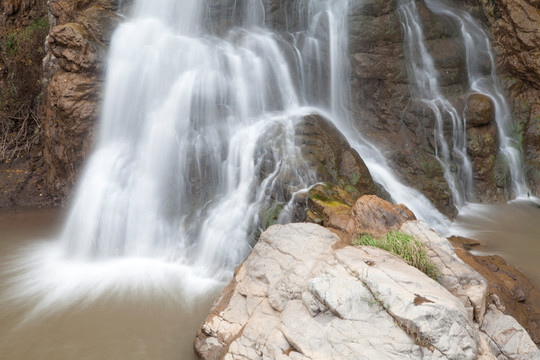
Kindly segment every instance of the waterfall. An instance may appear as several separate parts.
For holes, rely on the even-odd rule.
[[[466,143],[465,123],[453,106],[442,94],[438,82],[438,75],[431,57],[426,48],[422,27],[415,2],[411,0],[401,0],[399,10],[405,32],[411,76],[416,82],[417,95],[434,112],[436,121],[435,136],[438,146],[437,156],[443,166],[446,179],[452,191],[455,203],[459,208],[467,202],[474,201],[473,192],[473,175],[471,163],[467,156]],[[496,74],[496,67],[488,36],[467,12],[454,8],[439,0],[425,0],[425,4],[433,13],[446,16],[452,19],[458,24],[466,53],[466,63],[468,80],[471,92],[481,94],[490,98],[494,107],[500,145],[500,151],[506,159],[510,170],[512,182],[510,190],[513,197],[525,197],[529,191],[525,181],[521,151],[521,144],[512,138],[511,114]],[[452,124],[453,131],[451,144],[447,144],[442,130],[443,124],[441,111],[448,114]],[[458,166],[455,173],[450,170],[455,162]]]
[[[256,1],[245,2],[243,26],[230,26],[223,35],[215,33],[205,24],[210,5],[198,0],[177,2],[140,0],[136,4],[133,16],[115,31],[110,51],[101,126],[95,150],[86,167],[62,236],[70,257],[101,258],[120,256],[152,256],[199,266],[201,271],[219,277],[221,271],[228,272],[246,256],[250,249],[250,240],[256,231],[258,214],[274,200],[269,196],[276,192],[280,176],[292,177],[288,184],[292,192],[307,187],[314,182],[312,175],[306,170],[294,141],[293,125],[302,116],[316,110],[306,108],[305,95],[296,72],[304,68],[305,55],[276,33],[263,27],[261,3]],[[322,64],[323,59],[312,59]]]
[[[469,201],[474,200],[472,163],[467,155],[466,129],[464,120],[452,104],[442,93],[438,79],[438,74],[433,60],[426,47],[424,35],[416,5],[413,0],[401,0],[398,9],[404,30],[405,39],[406,55],[408,62],[410,76],[415,83],[413,95],[419,99],[426,107],[432,111],[435,118],[435,126],[434,131],[436,156],[444,170],[444,176],[452,193],[454,204],[459,208]],[[444,129],[444,122],[445,117],[451,120],[452,129],[451,144],[446,140]],[[454,164],[456,171],[451,171]]]
[[[111,43],[101,123],[95,149],[85,169],[61,237],[69,257],[86,259],[149,256],[196,266],[200,274],[220,278],[230,277],[231,271],[248,253],[256,233],[264,224],[258,224],[260,213],[290,199],[280,188],[286,183],[289,195],[307,188],[317,182],[294,145],[294,123],[309,113],[321,113],[334,122],[364,159],[375,180],[385,187],[395,201],[403,203],[438,230],[444,231],[449,223],[421,193],[400,183],[379,151],[356,131],[349,114],[347,0],[299,0],[287,5],[296,19],[284,25],[287,31],[278,32],[265,25],[267,21],[262,1],[225,3],[195,0],[175,1],[138,0],[135,5],[132,16],[116,30]],[[212,21],[212,12],[228,16],[225,23]]]
[[[393,171],[388,161],[375,144],[368,141],[357,128],[354,123],[364,119],[352,119],[350,112],[350,97],[349,76],[350,66],[348,58],[348,5],[348,1],[343,1],[341,6],[332,8],[330,26],[330,45],[333,50],[330,65],[330,71],[332,79],[332,105],[326,110],[330,112],[329,116],[340,131],[344,134],[351,145],[361,156],[369,170],[375,182],[381,185],[390,196],[393,202],[404,204],[411,209],[418,219],[425,221],[442,234],[447,234],[450,223],[448,219],[442,214],[437,209],[422,193],[404,184]]]
[[[495,119],[497,124],[500,147],[500,151],[506,159],[510,170],[512,182],[511,186],[512,196],[515,198],[528,196],[529,191],[524,174],[524,167],[521,148],[522,144],[512,137],[512,122],[511,113],[497,76],[495,60],[490,44],[488,36],[475,20],[467,12],[454,8],[439,0],[425,0],[426,4],[432,12],[450,17],[458,24],[465,45],[468,76],[471,90],[488,97],[492,100],[495,110]]]

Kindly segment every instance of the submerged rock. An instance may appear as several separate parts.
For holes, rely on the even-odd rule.
[[[520,325],[491,311],[484,317],[485,308],[478,306],[474,315],[461,299],[456,297],[441,284],[431,279],[399,258],[379,249],[368,247],[343,246],[338,237],[327,229],[314,224],[273,225],[262,234],[260,240],[244,263],[237,268],[234,278],[223,292],[216,305],[199,330],[195,342],[196,354],[203,359],[380,359],[495,359],[500,354],[492,349],[504,349],[504,354],[515,354],[519,350],[520,359],[530,359],[540,355],[536,347],[530,347],[528,336]],[[473,290],[475,285],[484,286],[483,278],[452,255],[450,244],[435,236],[426,226],[414,222],[403,225],[418,239],[429,239],[430,250],[443,261],[452,260],[441,265],[456,271],[455,278],[469,298],[480,304],[485,304],[485,292]],[[519,334],[519,345],[504,343],[509,328]],[[465,281],[471,279],[472,287],[467,288]]]

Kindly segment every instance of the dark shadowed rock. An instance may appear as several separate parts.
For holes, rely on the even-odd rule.
[[[328,182],[344,188],[354,196],[358,197],[365,194],[376,194],[376,189],[373,180],[364,162],[355,150],[351,148],[347,140],[331,122],[319,115],[310,115],[303,118],[295,127],[295,139],[296,145],[300,148],[304,158],[315,172],[318,180],[322,182]]]
[[[421,191],[441,212],[453,217],[456,213],[449,188],[435,154],[433,131],[435,125],[433,112],[414,96],[414,84],[408,76],[403,41],[403,29],[395,0],[365,1],[353,6],[350,17],[350,58],[352,69],[352,111],[363,134],[387,153],[390,163],[405,183]],[[439,72],[443,92],[457,93],[467,86],[467,79],[463,53],[456,25],[444,18],[432,14],[421,1],[416,3],[425,28],[426,45],[433,56],[435,64]],[[454,96],[456,104],[461,101],[459,96]],[[451,119],[443,119],[448,123]]]
[[[523,151],[525,162],[526,177],[530,184],[532,192],[537,194],[540,189],[540,65],[540,32],[538,31],[540,20],[539,2],[535,0],[492,0],[490,1],[480,1],[483,11],[483,17],[489,28],[493,38],[492,44],[497,56],[498,73],[506,92],[512,112],[512,126],[516,140],[523,142]]]
[[[472,94],[468,99],[465,111],[465,115],[467,126],[467,151],[472,161],[475,183],[476,198],[481,202],[497,199],[504,200],[504,188],[507,183],[498,181],[497,154],[499,146],[497,127],[494,117],[494,110],[492,101],[486,96],[478,94]]]

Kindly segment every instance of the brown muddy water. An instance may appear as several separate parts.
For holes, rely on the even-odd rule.
[[[494,205],[483,205],[475,204],[469,205],[462,209],[452,228],[452,232],[462,236],[472,238],[480,241],[486,246],[476,247],[474,253],[479,255],[494,254],[500,255],[509,263],[518,268],[534,284],[536,288],[540,290],[540,208],[535,202],[522,200],[506,204]]]
[[[0,360],[173,360],[195,359],[192,347],[195,333],[224,284],[199,277],[189,268],[147,259],[123,259],[100,262],[81,262],[64,259],[61,255],[62,245],[55,240],[61,216],[56,210],[36,210],[0,213]],[[462,235],[483,241],[486,245],[480,252],[486,254],[499,254],[522,271],[540,288],[540,208],[529,203],[514,203],[505,205],[470,205],[462,211],[452,230]]]
[[[54,238],[58,230],[59,212],[50,210],[37,210],[12,213],[0,213],[0,360],[116,360],[133,359],[172,360],[195,359],[192,346],[196,330],[208,313],[212,302],[224,284],[198,277],[188,268],[146,259],[125,259],[96,263],[86,263],[66,260],[60,255],[61,244],[49,239]]]

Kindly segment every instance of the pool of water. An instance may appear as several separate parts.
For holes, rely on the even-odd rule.
[[[157,260],[136,258],[111,260],[93,263],[63,259],[62,245],[53,240],[60,216],[57,211],[37,210],[28,212],[0,213],[0,359],[11,360],[112,360],[129,359],[162,360],[195,359],[192,345],[196,331],[209,311],[212,302],[225,284],[210,279],[200,278],[189,268]]]
[[[481,241],[485,246],[475,248],[474,252],[480,255],[489,254],[496,254],[501,256],[509,263],[515,266],[530,279],[537,289],[540,289],[540,207],[533,201],[517,201],[506,204],[490,205],[471,204],[463,209],[451,228],[453,233]]]
[[[92,262],[70,260],[63,257],[63,246],[54,239],[62,216],[57,210],[0,211],[0,359],[13,360],[138,360],[195,359],[192,347],[195,334],[225,283],[200,277],[191,268],[154,259],[132,258]],[[540,289],[540,208],[531,203],[519,202],[503,205],[470,205],[463,210],[453,226],[454,233],[483,241],[485,246],[476,250],[484,254],[499,254],[525,274]]]

